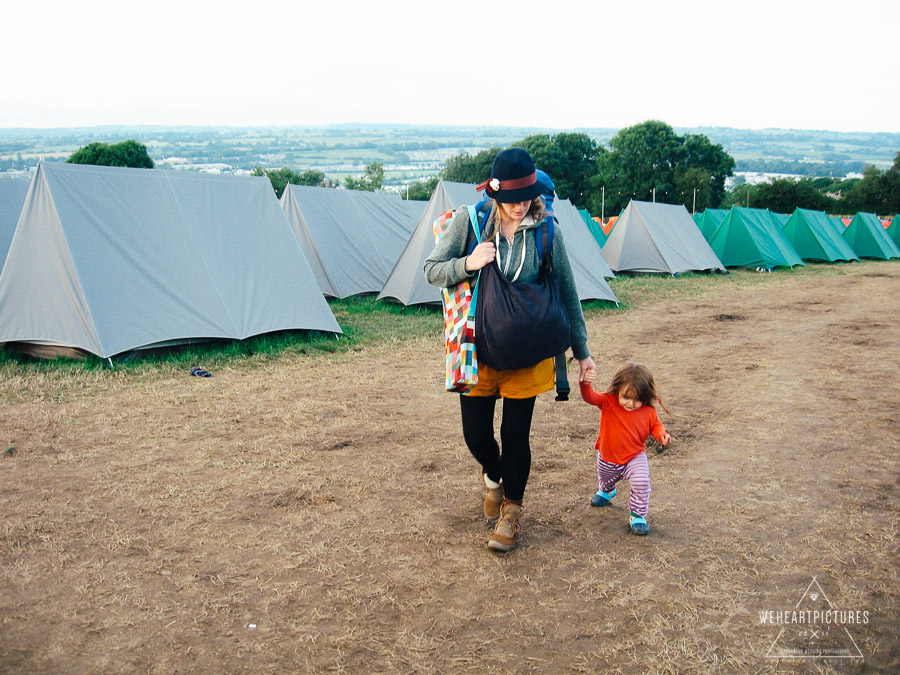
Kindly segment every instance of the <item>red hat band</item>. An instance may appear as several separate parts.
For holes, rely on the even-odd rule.
[[[537,181],[536,173],[532,173],[531,175],[521,178],[499,181],[499,190],[490,190],[493,192],[497,192],[501,190],[513,190],[520,189],[534,185]],[[476,191],[482,191],[489,187],[490,179],[476,186]]]

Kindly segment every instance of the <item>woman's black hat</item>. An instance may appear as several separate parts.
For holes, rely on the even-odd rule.
[[[499,152],[494,159],[491,172],[491,179],[476,186],[477,191],[485,190],[488,196],[502,203],[516,203],[532,200],[550,189],[538,180],[533,159],[527,151],[521,148],[509,148]]]

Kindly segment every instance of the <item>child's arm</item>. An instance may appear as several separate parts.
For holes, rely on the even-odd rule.
[[[583,400],[588,403],[595,406],[600,407],[600,398],[598,393],[593,388],[591,384],[596,378],[596,368],[591,368],[586,371],[585,372],[583,380],[579,382],[580,390]]]
[[[655,439],[659,441],[663,446],[668,447],[671,442],[671,437],[657,417],[655,418],[651,433]]]

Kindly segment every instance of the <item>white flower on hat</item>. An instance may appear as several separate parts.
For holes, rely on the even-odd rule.
[[[497,178],[493,178],[489,181],[489,185],[492,191],[496,192],[499,191],[500,187],[500,182]]]

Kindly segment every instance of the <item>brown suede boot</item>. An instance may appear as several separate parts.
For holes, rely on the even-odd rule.
[[[511,551],[516,547],[519,528],[518,520],[524,510],[523,506],[514,503],[504,498],[500,508],[500,516],[493,535],[489,541],[488,546],[493,549],[498,551],[505,552]]]
[[[503,499],[503,489],[501,484],[496,488],[490,487],[487,482],[489,480],[486,473],[482,473],[482,479],[487,491],[484,500],[483,509],[485,517],[490,521],[496,520],[500,514],[500,510]]]

